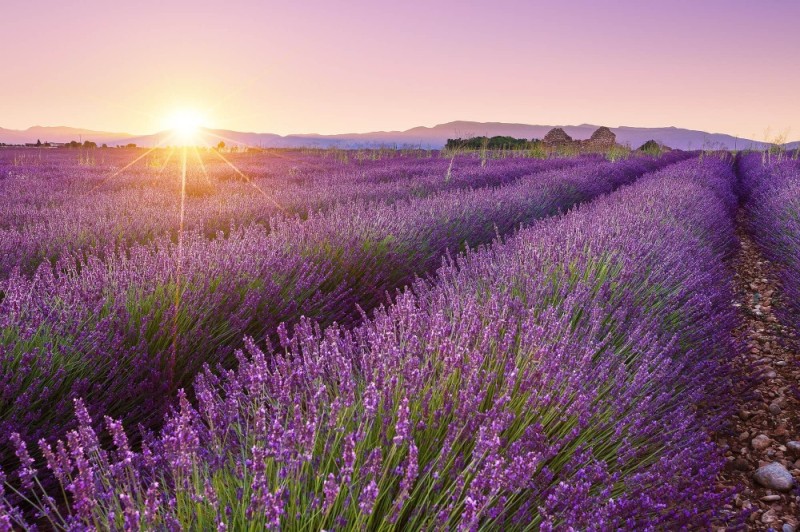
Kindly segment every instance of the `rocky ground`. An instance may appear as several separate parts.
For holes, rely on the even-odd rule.
[[[800,403],[796,394],[800,381],[800,344],[780,322],[774,311],[774,305],[780,305],[780,287],[772,268],[743,229],[743,220],[739,219],[741,249],[734,261],[737,299],[733,304],[742,310],[742,326],[737,332],[745,347],[744,359],[736,361],[742,371],[754,376],[752,398],[745,395],[733,398],[737,403],[737,410],[728,430],[717,436],[718,443],[726,449],[727,467],[717,482],[723,487],[734,487],[738,492],[725,508],[731,517],[726,529],[770,530],[794,532],[800,523],[800,413]]]

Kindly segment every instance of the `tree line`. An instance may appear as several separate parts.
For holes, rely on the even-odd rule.
[[[541,139],[522,139],[509,136],[495,136],[491,137],[481,136],[464,139],[458,138],[448,139],[445,145],[445,149],[450,150],[456,150],[460,149],[473,150],[485,149],[498,150],[525,150],[533,148],[541,144]]]

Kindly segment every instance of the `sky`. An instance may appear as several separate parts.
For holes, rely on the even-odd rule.
[[[207,127],[274,133],[336,133],[398,130],[459,120],[493,121],[551,125],[676,126],[760,139],[785,133],[791,141],[800,137],[800,0],[563,1],[513,0],[474,1],[468,0],[341,1],[299,0],[136,1],[124,2],[85,0],[80,2],[12,0],[3,4],[0,30],[0,127],[22,129],[35,125],[63,125],[143,135],[165,129],[175,113],[196,113]]]

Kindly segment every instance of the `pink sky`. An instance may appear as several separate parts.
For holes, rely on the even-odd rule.
[[[7,1],[0,12],[0,128],[26,128],[33,125],[65,125],[146,134],[164,128],[168,115],[181,108],[199,109],[210,127],[277,133],[328,133],[399,129],[458,120],[498,121],[543,124],[672,125],[763,139],[768,127],[773,135],[788,130],[790,140],[800,138],[800,2],[794,0],[571,1],[368,1],[263,1],[37,1]]]

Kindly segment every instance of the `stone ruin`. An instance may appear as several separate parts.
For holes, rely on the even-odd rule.
[[[545,135],[543,142],[546,147],[559,150],[575,150],[582,153],[606,153],[616,145],[616,135],[607,127],[600,127],[593,133],[589,139],[583,140],[574,140],[561,128],[554,128]]]
[[[569,145],[575,142],[562,128],[553,128],[544,137],[543,141],[546,145],[556,147]]]
[[[582,141],[582,146],[588,151],[598,151],[605,152],[613,148],[616,143],[616,135],[607,127],[600,127],[594,132],[588,140]]]

